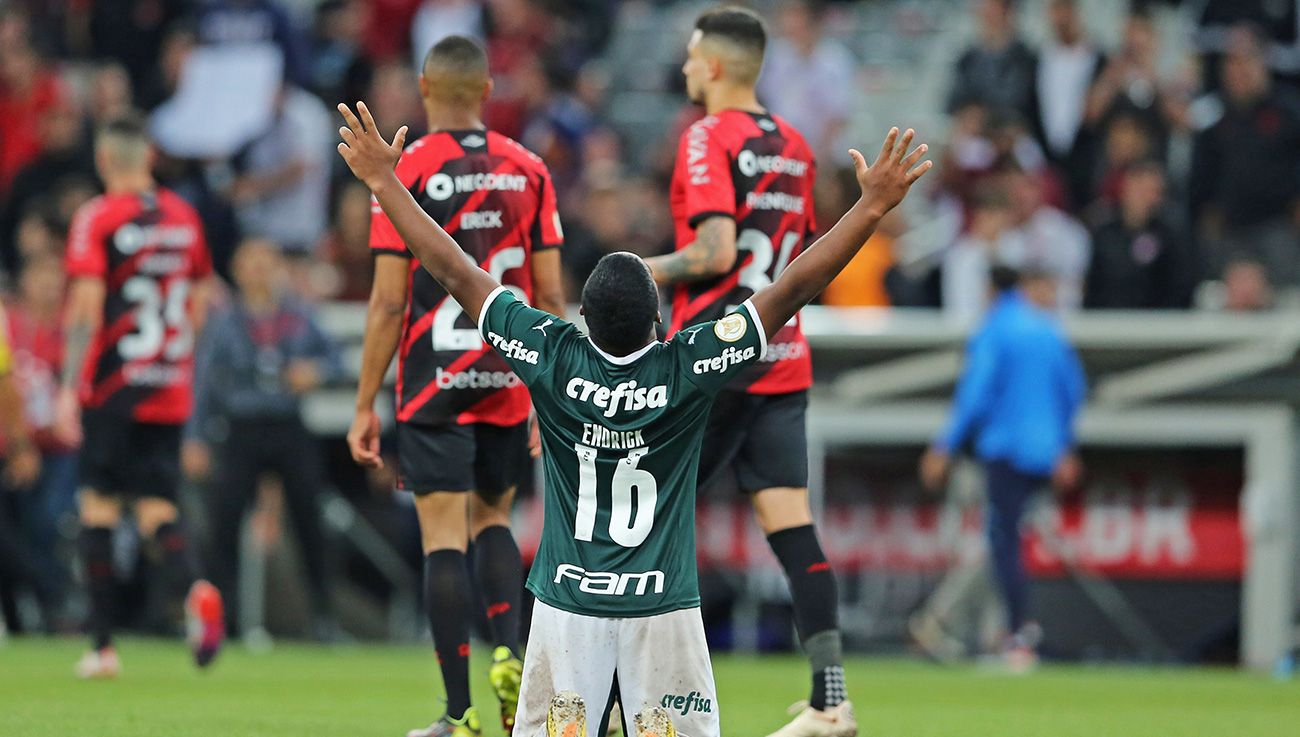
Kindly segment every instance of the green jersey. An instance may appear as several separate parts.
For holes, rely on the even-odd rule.
[[[694,524],[697,467],[704,430],[714,396],[736,373],[760,360],[766,348],[765,332],[750,301],[721,319],[681,330],[668,342],[655,342],[628,356],[615,357],[601,351],[574,324],[527,306],[502,287],[485,300],[478,326],[485,340],[505,358],[530,391],[541,429],[545,486],[543,531],[527,586],[539,600],[562,610],[603,618],[648,616],[699,605]]]

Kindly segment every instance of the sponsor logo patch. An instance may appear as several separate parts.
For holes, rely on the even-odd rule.
[[[716,322],[714,328],[714,332],[719,339],[725,342],[736,342],[744,336],[747,330],[747,323],[742,315],[733,313]]]
[[[522,175],[495,173],[476,173],[453,175],[439,172],[430,177],[425,186],[425,192],[431,199],[439,201],[445,200],[457,193],[480,191],[507,191],[522,192],[527,190],[527,177]]]
[[[602,408],[604,417],[613,417],[617,411],[637,411],[665,407],[668,402],[667,387],[662,385],[650,387],[639,386],[635,380],[620,383],[612,389],[580,377],[574,377],[566,384],[566,393],[570,398]]]
[[[713,372],[723,372],[732,366],[741,364],[752,360],[756,354],[754,347],[748,347],[742,350],[732,347],[728,347],[718,356],[695,361],[692,367],[694,373],[698,375]]]
[[[695,691],[691,691],[686,696],[675,694],[665,694],[661,699],[660,704],[663,708],[684,716],[693,711],[703,713],[712,713],[711,699]]]
[[[750,150],[742,150],[737,156],[736,162],[741,174],[747,177],[770,173],[785,174],[801,177],[806,174],[809,166],[808,162],[796,159],[775,155],[759,155]]]
[[[572,564],[563,563],[557,566],[553,583],[558,584],[565,580],[577,581],[579,590],[588,594],[607,596],[621,596],[627,593],[640,597],[646,593],[663,594],[665,579],[663,571],[655,570],[638,573],[622,573],[589,571]]]
[[[537,366],[539,359],[538,351],[528,349],[523,342],[517,339],[507,340],[502,336],[494,332],[488,331],[488,340],[506,357]]]
[[[473,369],[457,372],[448,372],[438,366],[435,375],[435,382],[440,389],[492,389],[514,387],[522,383],[518,376],[512,372],[504,371],[480,371]]]

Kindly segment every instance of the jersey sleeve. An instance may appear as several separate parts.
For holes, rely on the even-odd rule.
[[[732,174],[731,157],[722,143],[717,139],[709,118],[694,123],[684,134],[685,139],[679,147],[676,165],[681,179],[685,218],[692,227],[709,217],[720,215],[734,218],[736,210],[736,195]]]
[[[101,210],[100,201],[96,199],[81,207],[76,213],[70,226],[65,258],[65,268],[68,276],[72,278],[83,277],[95,277],[104,278],[107,274],[107,252],[98,217]]]
[[[484,340],[501,355],[525,384],[530,384],[545,374],[554,364],[559,345],[573,334],[575,329],[571,324],[550,314],[526,305],[505,287],[498,287],[485,299],[478,323],[480,333]]]
[[[679,368],[692,384],[709,394],[715,394],[745,368],[762,360],[767,348],[766,334],[758,314],[751,301],[746,300],[742,305],[721,319],[688,327],[675,335],[672,344],[676,352]]]
[[[371,205],[371,218],[369,244],[373,255],[386,254],[408,257],[412,256],[389,218],[378,203],[373,194],[370,199]],[[416,184],[419,174],[415,159],[408,151],[399,160],[395,170],[399,180],[408,190]]]
[[[557,197],[552,180],[548,172],[543,168],[541,175],[541,188],[538,213],[534,225],[532,236],[532,248],[534,252],[563,246],[563,234],[558,209]]]
[[[190,276],[196,282],[205,279],[213,273],[213,266],[211,254],[206,238],[204,225],[197,213],[193,213],[192,222],[195,230],[194,251]]]

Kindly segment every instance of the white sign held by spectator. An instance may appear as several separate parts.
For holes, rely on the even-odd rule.
[[[284,61],[282,52],[272,44],[259,43],[198,47],[187,58],[176,93],[156,110],[151,119],[151,131],[161,148],[171,155],[198,158],[223,157],[233,153],[267,128],[271,124],[276,96],[282,84]]]

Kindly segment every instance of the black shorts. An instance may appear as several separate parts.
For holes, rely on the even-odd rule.
[[[81,485],[106,495],[116,495],[131,498],[152,497],[175,501],[180,483],[180,452],[182,429],[180,425],[143,423],[118,414],[86,409],[82,415],[83,441],[79,456],[79,464]]]
[[[808,452],[806,426],[808,399],[806,391],[772,395],[760,395],[724,390],[718,394],[712,409],[702,448],[698,479],[701,491],[720,481],[727,473],[732,473],[739,488],[745,493],[780,487],[805,488],[808,482]]]
[[[461,425],[425,425],[398,423],[397,433],[399,474],[397,488],[419,494],[440,491],[464,492],[473,491],[488,499],[492,499],[521,482],[530,467],[527,448],[528,421],[516,425],[504,427],[481,423]]]

